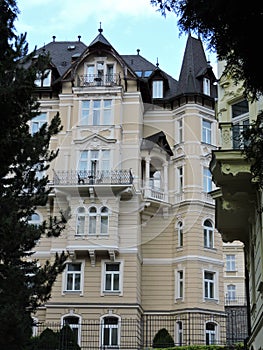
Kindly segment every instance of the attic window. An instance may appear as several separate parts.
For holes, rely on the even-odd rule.
[[[69,51],[73,50],[77,47],[74,45],[69,45],[67,48]]]
[[[203,79],[203,92],[205,95],[209,95],[210,97],[210,79],[209,79],[205,77]]]
[[[142,77],[142,71],[135,71],[135,72],[138,77]]]
[[[163,98],[163,80],[154,80],[152,83],[152,98]]]
[[[144,77],[149,77],[152,73],[152,71],[147,70],[149,71],[144,71]]]

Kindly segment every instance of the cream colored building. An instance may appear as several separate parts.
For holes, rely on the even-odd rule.
[[[68,323],[76,334],[78,342],[83,349],[99,346],[125,348],[129,338],[124,333],[136,328],[136,340],[130,336],[129,348],[138,348],[142,343],[151,346],[156,332],[166,327],[176,344],[224,344],[226,340],[224,269],[222,238],[215,228],[214,202],[209,193],[213,189],[209,167],[212,152],[217,146],[217,123],[215,116],[216,79],[209,63],[206,59],[201,41],[189,35],[187,42],[179,80],[175,80],[159,67],[158,63],[154,65],[141,56],[139,49],[135,55],[120,55],[99,30],[98,36],[87,46],[80,41],[68,42],[52,42],[37,51],[38,55],[49,51],[52,58],[52,66],[45,79],[38,81],[38,93],[42,114],[32,122],[32,132],[59,112],[64,129],[50,142],[53,149],[59,148],[59,155],[52,165],[49,175],[52,191],[47,208],[37,210],[34,220],[43,220],[49,213],[56,215],[69,208],[71,215],[65,230],[59,238],[42,238],[34,255],[41,260],[50,259],[56,252],[69,251],[69,258],[64,273],[57,278],[50,301],[41,307],[36,317],[39,323]],[[92,342],[90,332],[93,328]],[[232,275],[231,284],[235,283]]]
[[[263,272],[262,263],[263,259],[262,228],[262,191],[257,188],[256,182],[252,180],[250,169],[250,164],[246,161],[242,151],[244,145],[242,137],[242,133],[257,116],[263,107],[262,98],[252,103],[244,98],[242,84],[234,85],[229,76],[221,76],[224,68],[223,62],[219,62],[219,74],[220,78],[218,92],[218,118],[221,137],[221,146],[220,150],[214,151],[210,167],[213,177],[218,189],[213,192],[213,197],[216,201],[216,227],[222,235],[224,242],[235,242],[238,240],[243,243],[245,252],[246,266],[248,271],[247,290],[249,296],[248,305],[250,324],[248,343],[250,349],[257,350],[262,349],[263,329],[263,321],[262,284]]]

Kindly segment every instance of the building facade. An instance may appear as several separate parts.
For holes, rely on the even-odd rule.
[[[262,284],[263,271],[262,264],[263,259],[262,240],[262,193],[253,179],[250,170],[251,164],[245,160],[245,157],[242,151],[244,147],[244,140],[242,137],[242,133],[257,117],[263,106],[262,99],[252,102],[244,98],[242,84],[235,85],[229,76],[222,75],[224,63],[220,61],[219,65],[218,108],[218,118],[221,135],[221,146],[219,150],[213,151],[212,160],[210,166],[214,182],[219,188],[213,192],[213,197],[216,202],[216,227],[222,235],[224,242],[232,242],[237,240],[243,243],[245,252],[245,263],[247,271],[246,284],[246,292],[248,300],[249,326],[249,331],[248,344],[250,349],[257,350],[262,349],[263,329],[263,321]]]
[[[69,325],[74,331],[78,344],[84,349],[92,345],[86,334],[93,324],[99,324],[93,346],[132,348],[124,334],[126,321],[129,326],[144,323],[144,340],[147,345],[152,346],[153,338],[160,329],[166,328],[176,345],[195,344],[225,344],[226,334],[223,246],[221,236],[215,228],[214,201],[209,193],[212,189],[212,180],[209,168],[212,152],[217,146],[217,122],[215,116],[216,80],[212,68],[206,58],[201,41],[189,35],[178,81],[140,55],[140,51],[133,55],[121,55],[111,45],[100,28],[99,33],[87,47],[82,41],[61,42],[53,41],[37,51],[36,55],[51,53],[51,65],[43,78],[36,81],[41,114],[31,122],[32,132],[36,132],[43,123],[48,122],[59,111],[63,129],[51,142],[51,149],[59,149],[59,154],[49,170],[51,192],[48,206],[37,210],[32,220],[35,224],[50,215],[58,215],[62,211],[70,211],[70,218],[60,238],[41,238],[34,255],[40,262],[51,258],[58,252],[67,251],[69,255],[64,273],[59,276],[54,286],[51,299],[34,316],[39,324],[57,323]],[[141,334],[137,334],[134,347],[141,345]]]

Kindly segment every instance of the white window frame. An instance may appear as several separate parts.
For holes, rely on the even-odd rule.
[[[61,317],[61,327],[68,325],[73,331],[74,333],[74,329],[77,329],[77,342],[80,347],[81,345],[81,316],[76,314],[66,314]],[[79,322],[77,324],[73,323],[72,324],[68,323],[65,323],[65,320],[68,318],[74,318],[78,319]]]
[[[177,226],[177,230],[178,244],[178,248],[179,248],[183,247],[184,241],[183,225],[183,222],[182,221],[178,221]]]
[[[78,169],[80,172],[91,171],[95,173],[98,171],[109,171],[111,166],[111,151],[108,149],[88,149],[86,150],[81,150],[79,154],[79,158]],[[106,159],[105,155],[107,155]]]
[[[163,98],[163,92],[164,84],[163,80],[153,80],[152,83],[152,98]]]
[[[102,262],[102,266],[101,285],[101,295],[110,294],[112,294],[122,296],[123,294],[123,276],[124,266],[123,261],[117,260],[113,262],[111,261],[105,260],[103,261]],[[111,289],[107,290],[106,289],[106,274],[110,275],[113,277],[115,274],[119,276],[119,288],[118,290],[114,290],[112,287],[113,281],[111,283]],[[119,266],[119,271],[117,272],[111,271],[113,272],[107,272],[106,270],[106,266],[111,265],[113,264],[118,264]]]
[[[211,320],[212,321],[207,321],[205,324],[205,341],[206,345],[215,345],[217,344],[218,336],[218,324]],[[214,330],[207,330],[207,325],[209,324],[213,324],[215,328]]]
[[[28,220],[28,224],[32,225],[36,227],[38,227],[43,222],[43,218],[42,217],[38,212],[34,212],[33,214],[29,216]]]
[[[178,179],[178,192],[181,193],[183,192],[184,180],[184,170],[183,166],[179,166],[177,169]]]
[[[208,167],[203,167],[203,189],[205,193],[208,193],[212,191],[212,175]]]
[[[121,325],[121,320],[120,316],[110,313],[112,314],[103,315],[100,319],[100,328],[101,326],[100,335],[100,348],[106,349],[110,349],[119,348],[120,346]],[[109,344],[104,344],[104,330],[107,329],[109,330]],[[112,324],[105,325],[104,321],[109,318],[112,318],[117,320],[117,324]],[[116,329],[117,329],[117,344],[112,344],[112,340],[113,330]]]
[[[48,122],[48,117],[47,112],[41,112],[40,114],[33,118],[30,122],[31,130],[31,134],[33,135],[38,132],[43,125]]]
[[[230,285],[227,285],[227,301],[236,301],[236,292],[237,290],[236,285],[232,284],[228,284]]]
[[[236,271],[236,255],[234,254],[226,254],[226,270],[227,272]]]
[[[180,118],[178,121],[178,143],[182,143],[184,138],[183,137],[183,118]]]
[[[213,249],[214,247],[214,227],[213,223],[210,219],[206,219],[203,224],[203,228],[204,242],[204,248]],[[209,225],[207,224],[208,222],[209,224]]]
[[[203,296],[204,300],[217,300],[218,298],[218,273],[215,271],[207,270],[203,270]],[[212,275],[214,277],[211,279],[206,277],[206,272],[208,275],[208,273]],[[211,289],[212,286],[212,291]]]
[[[64,271],[64,278],[63,289],[62,294],[76,293],[83,294],[84,273],[84,261],[78,260],[77,260],[73,262],[68,262],[66,263],[67,265]],[[76,276],[78,273],[80,276],[80,288],[78,289],[73,288],[71,289],[67,289],[68,281],[68,277],[71,273],[74,276],[73,279],[74,280],[73,285],[75,284]],[[80,270],[78,271],[68,271],[68,266],[71,265],[77,265],[75,264],[80,264]]]
[[[176,339],[175,346],[182,346],[183,344],[183,322],[181,320],[177,320],[175,325],[176,329],[175,331]]]
[[[81,126],[98,126],[113,125],[113,99],[91,99],[89,100],[84,100],[80,101],[80,110],[79,114],[80,118],[79,122]]]
[[[46,69],[43,73],[39,72],[36,77],[35,81],[35,85],[38,87],[50,87],[51,85],[51,73],[52,73],[51,69]]]
[[[212,122],[206,119],[202,119],[202,142],[208,144],[212,144]]]
[[[209,95],[210,97],[211,92],[210,83],[210,79],[206,77],[204,77],[203,80],[203,92],[205,95]]]
[[[77,235],[81,236],[86,234],[86,211],[85,207],[79,207],[77,208],[76,221],[76,235]],[[83,210],[81,213],[80,210]],[[81,231],[80,229],[81,227]]]
[[[176,300],[183,300],[184,298],[184,293],[185,277],[184,278],[185,273],[184,269],[180,269],[176,270]]]

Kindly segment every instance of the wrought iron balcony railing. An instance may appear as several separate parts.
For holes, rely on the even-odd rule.
[[[104,86],[113,86],[120,85],[121,81],[120,74],[109,74],[103,75],[91,74],[88,74],[84,75],[80,75],[78,78],[78,85],[81,87],[85,87]]]
[[[237,150],[239,149],[243,149],[245,144],[246,144],[244,138],[243,134],[248,127],[249,129],[249,125],[239,125],[237,124],[232,126],[232,135],[233,149]]]
[[[133,178],[131,170],[114,170],[90,171],[87,170],[83,171],[74,171],[76,170],[68,171],[54,171],[54,177],[53,181],[54,185],[129,185],[133,183]]]

